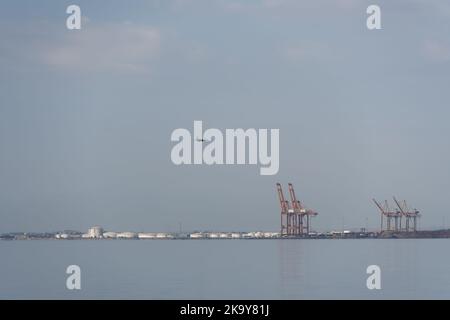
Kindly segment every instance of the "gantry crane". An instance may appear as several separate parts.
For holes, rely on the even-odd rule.
[[[291,234],[291,211],[289,207],[289,203],[284,197],[281,184],[277,182],[277,188],[278,194],[281,210],[281,216],[280,214],[281,220],[281,235],[287,235]]]
[[[390,208],[387,200],[385,200],[384,206],[383,206],[374,199],[372,199],[375,204],[379,209],[381,213],[381,231],[383,231],[383,217],[385,216],[387,220],[387,226],[386,230],[389,231],[400,231],[401,229],[401,220],[402,214],[399,210],[393,211]],[[394,220],[394,224],[392,226],[392,220]]]
[[[296,197],[294,188],[292,183],[288,183],[289,191],[293,210],[296,215],[297,227],[297,232],[301,234],[309,234],[310,230],[310,225],[311,217],[316,216],[318,212],[312,211],[314,210],[304,208],[302,204]]]
[[[316,216],[318,213],[312,210],[304,208],[302,204],[296,197],[293,185],[290,183],[288,184],[291,203],[291,206],[289,203],[284,197],[281,185],[280,183],[277,183],[277,187],[278,195],[280,203],[281,211],[281,235],[294,235],[299,236],[308,235],[310,231],[311,217]]]
[[[407,205],[406,200],[403,200],[401,205],[400,203],[394,196],[393,199],[399,209],[401,213],[405,218],[405,230],[406,232],[413,231],[413,232],[417,231],[417,218],[420,217],[419,211],[416,209],[409,210]],[[411,224],[411,219],[412,221],[412,227]]]

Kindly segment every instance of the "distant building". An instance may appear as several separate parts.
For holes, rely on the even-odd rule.
[[[104,232],[103,228],[102,228],[98,226],[94,226],[94,227],[89,228],[87,233],[87,237],[90,238],[102,238]]]
[[[274,238],[279,236],[279,234],[275,232],[264,232],[263,236],[265,237],[263,238]]]

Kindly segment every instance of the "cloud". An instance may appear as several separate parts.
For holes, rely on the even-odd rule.
[[[282,56],[289,61],[294,63],[301,62],[317,60],[328,60],[333,59],[336,53],[336,49],[332,50],[327,44],[314,42],[315,43],[307,43],[296,45],[292,45],[285,48],[282,52]],[[329,54],[332,52],[334,54]]]
[[[425,42],[423,46],[423,50],[422,50],[426,58],[427,58],[432,61],[437,62],[446,62],[450,61],[450,45],[447,43],[440,42],[436,41],[430,41],[430,40]]]
[[[69,30],[44,23],[38,26],[24,26],[15,29],[9,28],[0,31],[0,35],[5,41],[0,42],[0,63],[5,66],[25,69],[29,67],[37,67],[42,66],[59,70],[87,71],[138,72],[145,73],[151,70],[152,64],[159,56],[161,44],[161,34],[158,28],[146,26],[140,26],[129,23],[93,25],[85,19],[81,30]]]
[[[268,8],[273,8],[280,7],[286,4],[286,0],[263,0],[262,2],[262,6]]]
[[[298,13],[299,11],[312,10],[317,10],[323,12],[325,7],[328,11],[341,10],[347,11],[357,8],[360,4],[360,0],[321,0],[309,1],[287,0],[258,0],[254,1],[238,0],[216,0],[215,4],[223,8],[228,11],[237,12],[271,12],[275,10],[291,14],[294,12]]]
[[[78,31],[67,31],[64,37],[60,41],[52,42],[41,49],[41,58],[44,63],[54,67],[61,68],[118,71],[144,72],[148,69],[148,65],[153,59],[157,57],[160,51],[160,44],[161,38],[159,30],[155,28],[142,26],[137,26],[130,24],[123,24],[119,25],[99,26],[94,27],[90,26]]]

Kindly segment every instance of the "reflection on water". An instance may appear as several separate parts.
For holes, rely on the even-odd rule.
[[[89,298],[196,299],[336,299],[358,298],[362,299],[397,298],[450,298],[450,258],[447,254],[450,239],[410,240],[365,239],[361,240],[222,240],[174,241],[4,241],[0,241],[0,298]],[[80,265],[82,272],[82,289],[78,291],[68,291],[65,286],[66,277],[65,270],[70,263]],[[366,286],[366,267],[373,264],[381,266],[381,290],[368,290]]]
[[[305,241],[291,240],[286,240],[284,241],[277,241],[277,245],[279,253],[280,271],[281,299],[295,299],[302,288],[308,287],[308,279],[304,276],[306,267],[304,256],[302,257],[303,246]]]

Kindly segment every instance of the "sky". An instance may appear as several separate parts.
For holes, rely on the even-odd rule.
[[[0,2],[0,232],[28,231],[85,230],[94,224],[115,231],[178,231],[211,230],[224,231],[279,230],[279,207],[275,184],[293,182],[299,200],[320,214],[313,220],[313,230],[368,227],[377,230],[380,216],[371,199],[404,199],[422,213],[420,228],[438,228],[450,224],[449,196],[450,192],[450,108],[450,2],[443,0],[413,0],[383,1],[330,0],[310,1],[278,0],[56,1],[9,0]],[[194,120],[202,120],[204,128],[276,128],[280,130],[280,170],[275,176],[261,176],[256,165],[174,165],[170,159],[172,130],[185,127],[192,132]],[[80,5],[82,15],[82,30],[68,30],[66,8],[72,4]],[[371,3],[381,6],[381,30],[367,30],[366,9]]]

